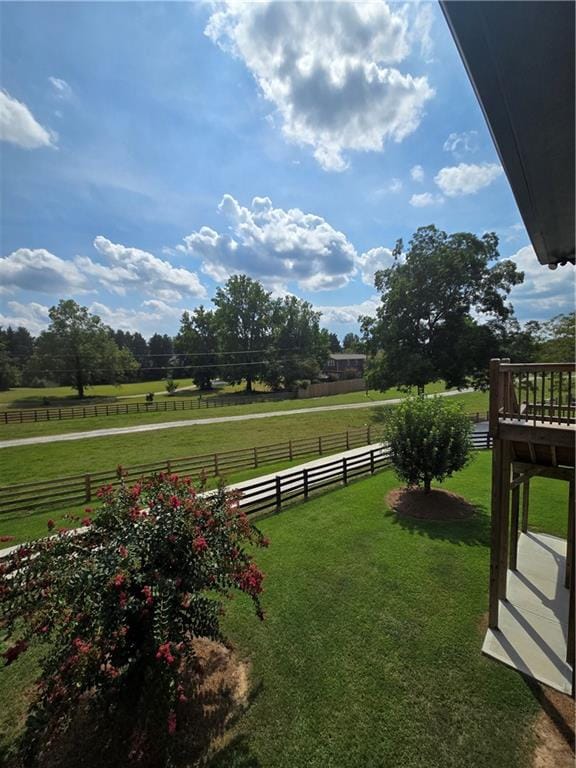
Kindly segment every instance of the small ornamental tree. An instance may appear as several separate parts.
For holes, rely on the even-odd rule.
[[[260,602],[263,576],[254,561],[248,546],[267,546],[267,540],[252,526],[238,504],[238,498],[220,489],[211,496],[198,495],[189,480],[160,474],[129,487],[123,483],[115,491],[109,485],[98,492],[104,504],[93,520],[85,519],[86,531],[76,535],[68,531],[21,546],[0,568],[0,623],[11,643],[3,655],[9,665],[35,641],[46,642],[37,691],[22,744],[29,756],[48,750],[55,736],[65,731],[85,693],[108,712],[129,701],[129,713],[145,710],[130,735],[140,744],[151,743],[147,729],[156,731],[152,739],[157,749],[159,739],[169,756],[180,708],[186,703],[184,680],[193,668],[194,654],[191,642],[196,636],[222,640],[220,625],[224,600],[237,590],[249,596],[260,619],[264,618]]]
[[[396,407],[388,410],[384,425],[384,440],[389,444],[391,460],[397,475],[411,486],[423,485],[426,493],[430,492],[432,479],[441,482],[465,466],[469,462],[471,447],[471,421],[464,412],[462,406],[444,397],[425,397],[420,394],[405,399]]]

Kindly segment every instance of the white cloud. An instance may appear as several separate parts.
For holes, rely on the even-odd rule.
[[[48,79],[53,89],[54,95],[59,99],[64,101],[72,98],[73,93],[72,89],[68,83],[63,79],[52,76],[51,75]]]
[[[49,322],[48,307],[34,302],[23,304],[16,301],[11,301],[7,303],[7,314],[0,313],[0,326],[5,327],[9,326],[16,327],[22,326],[26,328],[34,335],[36,335],[46,328]]]
[[[520,249],[509,258],[515,262],[519,270],[524,271],[524,282],[511,290],[510,298],[518,315],[522,320],[546,318],[554,314],[569,312],[574,310],[575,270],[571,264],[551,270],[546,266],[539,263],[532,245]]]
[[[94,241],[94,246],[100,255],[105,257],[107,264],[101,264],[87,257],[81,256],[76,257],[75,264],[82,273],[90,277],[108,290],[119,295],[124,295],[128,292],[137,290],[165,301],[178,301],[185,295],[203,298],[207,296],[206,290],[195,273],[184,268],[174,267],[170,262],[161,259],[148,252],[114,243],[102,236],[97,236]]]
[[[124,307],[112,308],[101,302],[95,302],[90,305],[89,311],[99,316],[105,324],[113,328],[133,332],[139,332],[147,337],[156,333],[174,333],[179,324],[184,308],[171,306],[160,300],[150,300],[142,303],[139,308],[131,309]]]
[[[0,284],[5,292],[11,292],[14,288],[45,293],[59,293],[86,288],[86,281],[84,276],[74,263],[64,260],[44,249],[33,249],[21,248],[0,259]]]
[[[336,230],[320,216],[304,212],[296,208],[287,210],[274,208],[269,198],[254,197],[250,208],[241,206],[231,195],[225,194],[218,208],[226,219],[230,233],[220,233],[206,226],[184,238],[185,245],[180,248],[201,259],[203,272],[219,282],[226,280],[233,273],[247,273],[280,291],[290,282],[296,282],[301,288],[313,291],[338,288],[346,285],[355,271],[356,250],[343,233]]]
[[[362,281],[367,285],[374,286],[374,276],[377,271],[390,267],[393,263],[394,259],[392,250],[384,247],[377,247],[364,252],[356,258],[356,263],[360,272]]]
[[[444,201],[441,195],[435,195],[429,192],[418,194],[413,194],[410,199],[410,205],[414,207],[427,207],[429,206],[443,203]]]
[[[486,163],[481,165],[461,163],[457,166],[442,168],[434,178],[435,182],[446,196],[453,197],[474,194],[489,185],[504,173],[501,165]]]
[[[26,105],[11,96],[5,91],[0,91],[0,140],[11,143],[26,149],[32,149],[51,146],[55,146],[55,135],[38,123]]]
[[[374,316],[377,308],[381,302],[376,298],[370,298],[360,303],[338,306],[323,306],[315,305],[315,310],[322,313],[322,322],[330,324],[350,324],[357,323],[361,316]]]
[[[410,171],[410,175],[412,179],[417,182],[423,182],[425,177],[424,168],[419,164],[412,167]]]
[[[275,106],[281,119],[285,137],[296,144],[312,146],[317,161],[325,170],[342,171],[347,167],[344,151],[381,151],[388,141],[400,142],[419,127],[426,102],[435,94],[426,77],[416,77],[393,66],[404,60],[410,52],[411,35],[408,21],[409,9],[392,10],[383,0],[373,3],[276,2],[238,3],[231,0],[216,6],[206,28],[206,35],[224,50],[241,59],[253,75],[264,97]],[[414,34],[421,40],[427,25],[423,21]]]
[[[478,149],[478,132],[472,129],[471,131],[458,133],[454,132],[449,135],[443,146],[444,151],[450,152],[458,159],[462,158],[468,153],[475,153]]]

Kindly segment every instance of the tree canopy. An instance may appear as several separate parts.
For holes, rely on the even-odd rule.
[[[69,385],[77,391],[80,398],[84,397],[86,388],[93,384],[103,382],[118,383],[137,368],[138,364],[127,349],[120,349],[111,337],[110,330],[102,322],[100,318],[72,300],[61,300],[57,306],[51,307],[49,311],[50,323],[48,329],[40,334],[36,342],[34,355],[30,367],[40,375],[45,375],[60,385]]]
[[[505,321],[513,315],[513,309],[506,301],[512,287],[522,282],[523,275],[510,260],[500,260],[497,236],[492,232],[479,237],[468,232],[448,234],[431,225],[419,228],[413,236],[405,253],[401,239],[396,244],[392,267],[376,272],[375,285],[382,297],[375,318],[362,318],[362,328],[367,347],[375,357],[367,373],[371,385],[382,390],[392,387],[417,387],[421,392],[427,383],[443,378],[449,386],[464,386],[482,374],[495,350],[495,340],[489,325],[477,323],[475,316],[481,315],[487,320]]]
[[[202,390],[209,390],[212,386],[212,381],[218,374],[218,338],[216,317],[214,312],[206,309],[201,305],[192,312],[183,312],[180,329],[174,344],[174,349],[178,354],[186,376],[190,376],[198,388]]]

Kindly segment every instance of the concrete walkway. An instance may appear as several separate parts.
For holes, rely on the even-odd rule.
[[[248,414],[214,417],[147,424],[124,427],[110,428],[63,434],[11,439],[0,441],[0,449],[30,445],[45,444],[57,442],[82,440],[90,438],[124,435],[169,429],[182,428],[208,424],[228,423],[232,422],[325,412],[359,409],[399,404],[404,398],[393,399],[344,404],[280,410]],[[454,396],[474,391],[467,389],[460,391],[450,391],[438,393],[439,396]]]
[[[383,450],[383,443],[375,443],[370,445],[366,445],[345,451],[328,455],[297,465],[271,473],[258,475],[250,479],[227,486],[227,491],[236,490],[241,491],[257,482],[262,483],[275,481],[276,477],[283,477],[302,470],[322,467],[327,464],[340,460],[345,457],[350,458],[357,456],[372,450],[376,451],[376,456]],[[260,493],[250,496],[250,505],[267,499],[275,495],[275,487],[264,488]],[[0,560],[19,548],[23,544],[19,544],[14,546],[0,550]],[[87,529],[80,527],[74,531],[79,533]],[[207,491],[206,495],[214,494],[214,491]]]

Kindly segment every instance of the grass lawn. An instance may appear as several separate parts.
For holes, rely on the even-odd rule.
[[[394,388],[383,393],[370,390],[368,394],[361,392],[299,400],[290,400],[271,402],[258,402],[250,404],[225,406],[213,408],[161,412],[124,414],[34,423],[15,423],[7,425],[0,423],[0,440],[85,431],[178,421],[185,422],[191,420],[266,412],[285,411],[305,408],[312,409],[317,407],[358,403],[367,403],[405,396]],[[463,402],[468,412],[486,412],[488,405],[488,394],[481,392],[453,395],[457,400]],[[429,387],[429,393],[435,393],[443,390],[441,383]]]
[[[530,729],[539,707],[522,676],[481,655],[482,619],[487,607],[489,545],[490,453],[482,452],[467,469],[445,484],[447,488],[463,495],[478,507],[476,519],[455,523],[397,521],[384,506],[385,493],[399,483],[390,471],[323,495],[261,521],[260,527],[271,540],[271,549],[259,552],[258,559],[267,574],[263,603],[268,619],[260,624],[243,598],[230,603],[224,629],[241,655],[251,659],[253,699],[250,707],[236,724],[228,748],[211,762],[212,768],[498,768],[525,768],[530,765],[531,747]],[[34,673],[35,660],[24,658],[0,672],[0,741],[9,744],[22,720],[28,687]],[[566,484],[535,479],[531,497],[531,526],[559,535],[565,534]]]
[[[18,409],[33,407],[42,407],[45,398],[49,398],[52,406],[72,406],[80,403],[75,390],[67,386],[55,386],[43,388],[19,387],[0,392],[0,410],[8,408]],[[131,395],[144,395],[149,392],[165,392],[165,380],[160,380],[152,381],[127,383],[120,385],[96,385],[86,390],[86,402],[95,402],[103,398],[108,401]],[[193,383],[189,380],[181,380],[179,386],[188,386]]]

